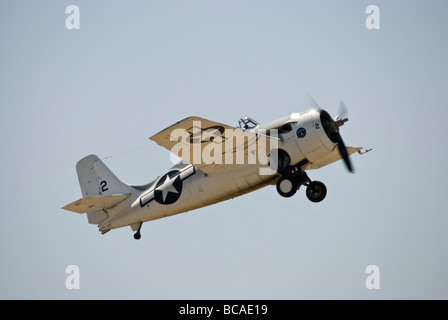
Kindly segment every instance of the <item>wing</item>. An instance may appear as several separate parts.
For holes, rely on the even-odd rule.
[[[338,160],[342,159],[342,158],[339,152],[338,148],[335,148],[330,154],[323,158],[315,162],[311,163],[307,163],[302,169],[306,170],[317,169],[332,163]],[[360,153],[363,148],[361,147],[347,147],[347,151],[350,156],[356,152]]]
[[[165,129],[150,138],[159,145],[164,147],[187,162],[208,174],[227,167],[244,164],[262,166],[268,166],[267,156],[272,148],[277,146],[281,143],[279,139],[265,135],[244,130],[198,117],[189,117]]]

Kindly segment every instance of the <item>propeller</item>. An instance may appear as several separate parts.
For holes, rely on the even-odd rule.
[[[310,94],[308,92],[307,97],[308,102],[312,108],[320,108],[318,104]]]
[[[354,170],[346,147],[339,132],[337,134],[338,143],[337,141],[338,149],[345,164],[347,168],[350,173],[354,173]]]
[[[348,118],[344,116],[347,114],[347,109],[344,102],[341,99],[337,116],[333,119],[335,126],[334,131],[336,134],[338,149],[345,164],[347,168],[350,173],[354,173],[353,165],[352,164],[346,147],[340,134],[339,129],[340,126],[344,125],[344,123],[348,121]]]
[[[338,122],[339,121],[345,118],[348,113],[347,107],[346,107],[344,102],[341,99],[338,111],[338,113],[334,119],[334,120],[337,124]]]
[[[337,116],[333,120],[325,110],[321,110],[321,121],[325,131],[330,139],[331,140],[336,143],[340,154],[347,168],[350,173],[354,173],[354,169],[349,156],[347,149],[343,140],[340,134],[339,126],[340,127],[349,120],[345,116],[347,113],[347,109],[343,101],[341,99]],[[316,101],[308,93],[308,101],[310,105],[314,108],[320,108]]]

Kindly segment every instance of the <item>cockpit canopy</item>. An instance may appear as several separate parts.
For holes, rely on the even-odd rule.
[[[291,116],[287,116],[280,119],[275,120],[267,123],[261,124],[256,128],[259,130],[266,130],[266,135],[270,135],[271,130],[275,129],[277,134],[282,134],[287,133],[292,131],[292,124],[293,122]]]
[[[255,131],[261,130],[265,130],[263,134],[270,135],[271,130],[276,129],[276,134],[280,134],[287,133],[292,131],[292,126],[293,120],[292,122],[291,115],[283,118],[279,119],[266,123],[260,124],[256,121],[249,117],[240,118],[239,120],[238,127],[243,130],[255,129]]]
[[[259,123],[249,117],[243,117],[245,118],[240,118],[238,122],[238,127],[243,130],[246,130],[255,128]]]

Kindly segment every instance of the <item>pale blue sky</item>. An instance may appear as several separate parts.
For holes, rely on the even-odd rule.
[[[123,299],[371,299],[448,298],[448,219],[445,201],[448,156],[445,142],[448,96],[448,41],[447,1],[171,1],[133,1],[131,6],[123,1],[5,1],[0,4],[0,120],[2,160],[0,190],[3,203],[0,218],[0,298]],[[171,166],[168,152],[148,139],[152,134],[192,114],[234,126],[243,115],[265,122],[308,109],[307,92],[334,116],[341,98],[346,104],[350,121],[341,129],[345,144],[375,149],[367,155],[351,157],[357,173],[350,176],[341,162],[308,173],[312,179],[326,182],[328,197],[320,204],[309,203],[302,189],[289,200],[278,195],[274,186],[210,207],[144,224],[140,241],[133,240],[131,228],[123,228],[101,235],[86,217],[59,209],[81,196],[74,164],[91,152],[105,159],[105,163],[124,181],[134,184],[148,183]],[[65,268],[73,264],[81,268],[80,290],[65,289]],[[81,30],[65,29],[66,7],[71,4],[80,6]],[[372,3],[380,8],[381,30],[367,30],[365,8]],[[366,290],[366,267],[373,264],[380,268],[381,290]]]

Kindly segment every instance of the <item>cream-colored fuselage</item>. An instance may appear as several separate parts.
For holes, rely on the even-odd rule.
[[[108,219],[99,225],[101,232],[130,225],[135,230],[140,223],[186,212],[237,197],[269,185],[276,179],[276,175],[259,175],[259,165],[245,165],[233,166],[210,175],[205,173],[191,165],[182,163],[174,166],[164,174],[146,186],[145,190],[141,187],[134,187],[134,191],[127,203],[123,205],[123,209],[117,208],[116,213],[111,212]]]

